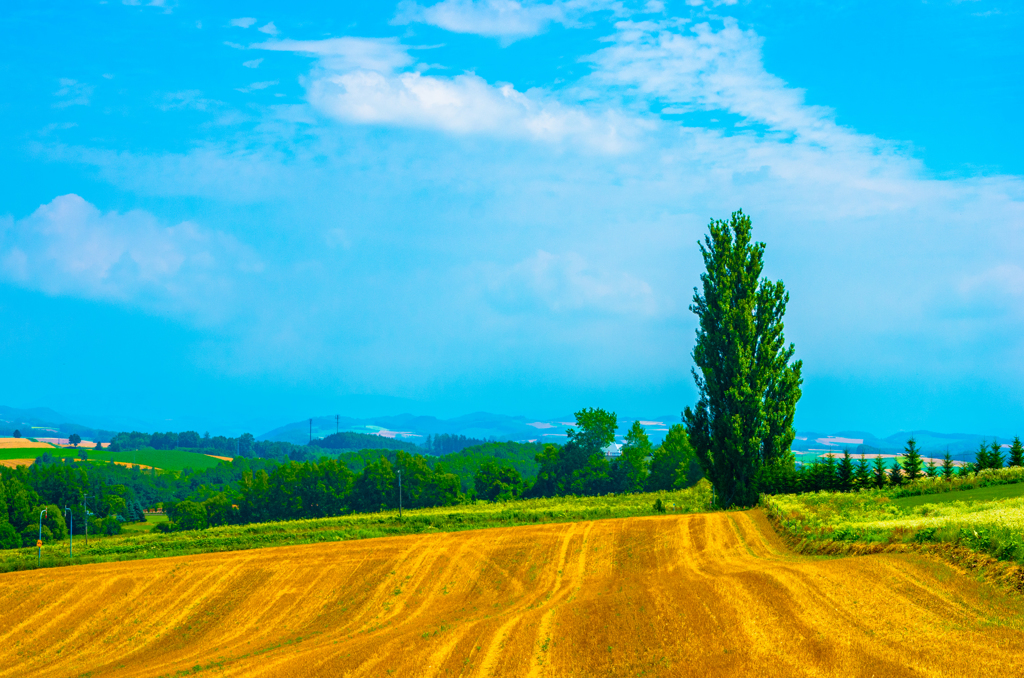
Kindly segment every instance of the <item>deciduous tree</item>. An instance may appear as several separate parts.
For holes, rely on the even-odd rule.
[[[714,219],[700,248],[706,270],[701,276],[702,290],[695,289],[691,309],[698,317],[697,341],[692,354],[695,365],[693,372],[699,395],[695,408],[686,407],[683,416],[689,438],[705,474],[715,488],[719,505],[753,505],[759,496],[755,480],[761,467],[786,460],[795,434],[792,424],[800,393],[802,361],[792,361],[796,347],[785,343],[782,322],[789,296],[782,283],[762,279],[764,244],[751,241],[751,219],[737,210],[728,222]]]

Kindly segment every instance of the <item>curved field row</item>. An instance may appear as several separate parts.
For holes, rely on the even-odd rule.
[[[228,676],[592,676],[596,675],[797,676],[971,676],[1020,675],[1024,670],[1024,602],[955,572],[948,566],[917,555],[879,555],[838,559],[795,557],[781,545],[759,511],[610,520],[412,536],[0,574],[0,676],[173,676],[194,672]]]

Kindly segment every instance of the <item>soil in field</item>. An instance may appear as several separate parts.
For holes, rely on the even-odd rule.
[[[963,575],[946,565],[918,555],[882,555],[829,559],[795,556],[780,543],[759,511],[612,520],[411,536],[0,574],[0,676],[173,676],[195,673],[222,676],[942,676],[1011,676],[1024,674],[1024,600]]]

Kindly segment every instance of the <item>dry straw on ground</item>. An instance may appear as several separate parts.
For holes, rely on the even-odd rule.
[[[1006,676],[1024,673],[1024,600],[957,573],[950,566],[917,554],[888,554],[832,559],[797,556],[785,548],[759,511],[583,522],[399,537],[0,574],[0,676],[175,676],[196,671],[221,676],[593,676],[598,675],[731,676]]]

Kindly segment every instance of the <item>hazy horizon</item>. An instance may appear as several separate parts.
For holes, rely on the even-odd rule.
[[[0,108],[4,162],[0,210],[1,404],[91,416],[251,432],[331,412],[356,416],[405,411],[447,418],[476,411],[544,418],[597,406],[630,416],[677,414],[696,397],[690,372],[695,320],[687,306],[702,269],[697,244],[710,220],[743,208],[766,249],[766,276],[784,281],[791,296],[785,330],[805,368],[795,427],[811,431],[1007,431],[1024,424],[1024,130],[1021,126],[1024,13],[1006,11],[1000,1],[829,6],[803,1],[781,8],[753,2],[443,2],[344,6],[202,3],[9,6],[0,12],[6,88]]]

